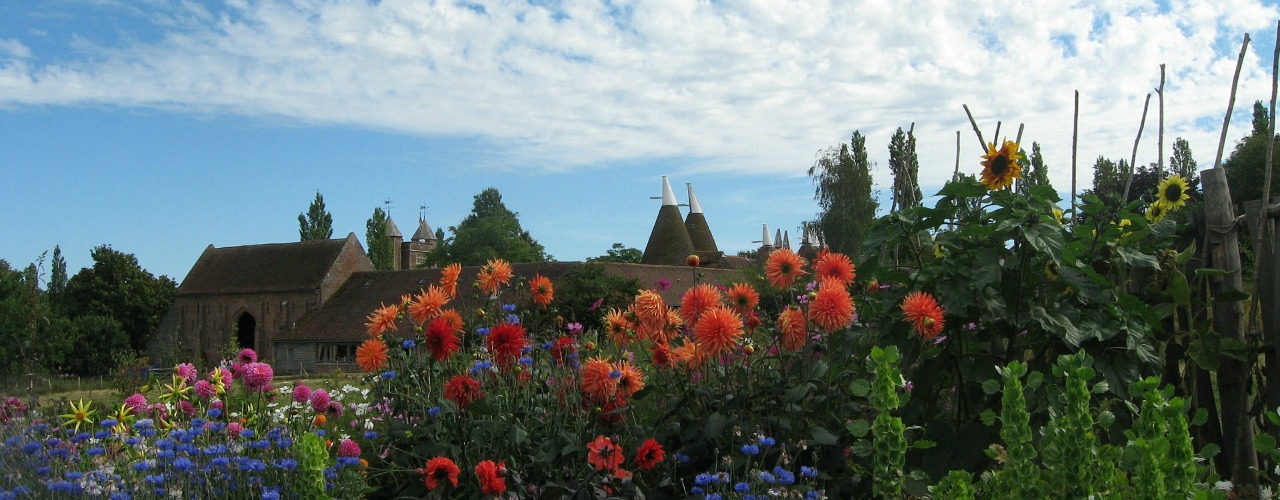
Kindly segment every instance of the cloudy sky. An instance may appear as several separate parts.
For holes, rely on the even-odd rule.
[[[999,121],[1003,137],[1025,124],[1024,143],[1041,142],[1055,188],[1069,198],[1073,92],[1080,91],[1079,189],[1089,188],[1093,158],[1129,158],[1147,94],[1159,84],[1159,64],[1166,64],[1165,118],[1166,156],[1175,137],[1187,138],[1202,169],[1213,165],[1236,59],[1245,33],[1251,34],[1227,147],[1247,132],[1251,103],[1269,98],[1271,58],[1280,11],[1274,1],[867,1],[620,1],[226,0],[51,0],[0,4],[0,212],[0,257],[20,267],[60,244],[72,272],[91,263],[88,250],[101,243],[137,255],[144,268],[181,280],[204,248],[297,240],[297,218],[319,190],[334,217],[335,235],[362,234],[373,207],[387,206],[400,227],[411,233],[422,205],[433,228],[455,225],[469,212],[474,195],[495,186],[526,228],[560,261],[603,255],[614,241],[643,250],[657,210],[661,175],[669,175],[682,203],[685,182],[692,182],[722,251],[754,249],[763,224],[792,231],[817,211],[807,170],[818,151],[847,140],[856,128],[865,135],[880,188],[889,185],[886,147],[895,128],[915,126],[924,192],[935,193],[956,165],[956,131],[960,131],[960,169],[976,173],[981,152],[961,106],[967,103],[989,141]],[[1154,97],[1138,161],[1157,161]]]

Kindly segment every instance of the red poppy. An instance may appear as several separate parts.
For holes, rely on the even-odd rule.
[[[424,469],[424,480],[428,490],[435,490],[443,481],[448,480],[453,486],[457,487],[460,469],[456,463],[451,459],[446,457],[434,457],[428,461]]]
[[[589,451],[588,456],[588,462],[597,470],[608,470],[612,471],[620,466],[624,459],[621,448],[615,444],[612,440],[604,436],[597,436],[594,440],[586,445]]]
[[[505,463],[501,462],[496,464],[490,460],[484,460],[475,466],[474,471],[481,484],[482,492],[487,495],[495,496],[504,493],[506,489],[505,481],[502,476],[505,468]]]
[[[665,459],[665,454],[662,445],[658,443],[655,439],[650,438],[643,442],[637,451],[634,459],[634,463],[643,470],[650,470]]]

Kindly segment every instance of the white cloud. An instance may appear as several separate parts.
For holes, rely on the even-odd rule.
[[[871,157],[882,164],[892,129],[915,122],[924,181],[948,177],[954,165],[955,130],[961,130],[962,168],[976,169],[978,149],[960,104],[968,104],[991,141],[997,119],[1010,137],[1025,122],[1027,139],[1041,141],[1059,189],[1069,186],[1072,91],[1081,91],[1080,183],[1088,186],[1095,156],[1128,158],[1145,94],[1158,84],[1158,64],[1167,63],[1166,157],[1174,136],[1188,137],[1203,168],[1211,165],[1218,131],[1196,128],[1197,120],[1223,116],[1237,49],[1214,51],[1226,39],[1237,47],[1243,31],[1269,30],[1278,9],[1247,0],[1216,3],[1174,0],[1167,10],[1145,1],[1017,2],[997,7],[984,2],[647,2],[566,0],[551,8],[494,0],[469,4],[389,0],[372,4],[332,0],[236,2],[217,12],[193,3],[150,15],[155,41],[93,46],[82,59],[53,59],[30,50],[20,39],[0,42],[0,105],[76,105],[102,103],[275,117],[438,135],[485,136],[512,148],[494,156],[494,169],[514,163],[559,170],[641,158],[695,158],[694,169],[803,175],[816,150],[846,139],[855,127],[867,135]],[[1248,104],[1270,94],[1261,47],[1254,46],[1242,74],[1237,114],[1247,124]],[[1139,161],[1155,161],[1155,108],[1154,98]]]

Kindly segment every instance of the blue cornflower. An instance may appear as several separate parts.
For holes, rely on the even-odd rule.
[[[697,486],[694,486],[690,488],[690,492],[693,494],[702,494],[706,491],[701,487]]]
[[[68,458],[69,454],[68,450],[65,448],[57,448],[50,451],[50,455],[54,457],[64,459]]]
[[[199,417],[195,417],[190,420],[190,427],[192,432],[197,432],[198,430],[202,430],[207,423],[205,419]]]
[[[521,348],[520,351],[521,353],[528,354],[533,352],[533,347],[529,345],[525,345],[527,346]]]
[[[74,443],[80,443],[87,440],[92,436],[87,432],[81,432],[74,435],[70,440]]]
[[[194,467],[194,463],[186,457],[178,457],[172,464],[175,469],[181,471],[189,471]]]
[[[259,449],[268,449],[271,445],[271,441],[266,439],[262,439],[253,442],[248,445],[252,448]]]
[[[208,455],[221,455],[226,453],[228,449],[225,445],[213,444],[201,450],[201,453]]]
[[[29,442],[22,446],[21,450],[23,454],[29,455],[33,455],[41,450],[42,446],[39,442]]]
[[[313,432],[317,435],[323,437],[327,434],[326,433],[324,429],[315,429]]]
[[[800,469],[801,475],[807,478],[813,478],[818,476],[818,472],[815,468],[807,466],[801,466]]]
[[[517,309],[515,304],[505,304],[502,306],[502,310],[509,313],[513,312]]]
[[[793,473],[779,466],[775,466],[772,473],[777,477],[778,484],[785,485],[794,484],[796,479]]]
[[[145,480],[148,484],[157,485],[163,484],[165,480],[165,474],[159,474],[157,475],[149,475],[145,476]]]
[[[66,474],[66,478],[71,481],[77,481],[84,477],[84,473],[75,471],[67,471]]]
[[[616,379],[614,380],[620,379],[621,375],[621,371],[617,369],[615,369],[609,372],[609,377],[612,379]]]
[[[136,437],[130,436],[125,439],[125,444],[129,446],[134,446],[138,444],[138,443],[142,441],[140,439]]]
[[[39,466],[36,470],[37,474],[41,476],[46,476],[50,475],[52,471],[49,466]]]
[[[551,348],[553,344],[549,342],[542,344],[541,347],[543,349],[551,349]]]
[[[247,428],[242,430],[241,435],[242,438],[250,438],[254,437],[255,433],[252,429]]]
[[[753,456],[759,454],[759,446],[752,444],[747,444],[742,446],[741,450],[744,455]]]
[[[476,329],[476,334],[481,335],[488,335],[490,331],[491,330],[487,327],[480,327]]]
[[[377,432],[373,431],[366,431],[364,434],[364,438],[369,440],[376,439],[378,435]]]
[[[115,427],[118,425],[118,421],[111,418],[102,420],[99,425],[104,428],[110,429]]]
[[[721,494],[717,493],[710,493],[705,496],[705,500],[722,500],[722,498]]]
[[[776,442],[774,438],[764,436],[760,436],[758,440],[760,445],[767,446],[772,446],[776,444]]]
[[[229,464],[230,460],[226,457],[216,457],[210,461],[210,466],[225,469]]]
[[[683,463],[687,463],[691,458],[681,452],[677,451],[673,455],[675,459],[679,462]]]
[[[50,438],[44,442],[46,445],[52,448],[57,447],[63,442],[58,438]]]
[[[162,438],[155,441],[155,447],[162,450],[171,449],[176,443],[170,439],[166,438]]]
[[[140,419],[134,423],[134,429],[144,429],[153,428],[154,424],[153,419]]]
[[[715,481],[715,477],[708,473],[699,473],[695,478],[695,484],[699,486],[707,486],[711,484]]]
[[[208,417],[216,419],[222,415],[222,410],[218,408],[210,408],[207,412]]]
[[[106,439],[112,436],[112,431],[108,430],[100,430],[93,433],[93,437],[97,439]]]
[[[402,343],[402,348],[407,350],[412,349],[416,347],[416,342],[412,339],[405,339]]]
[[[358,466],[360,463],[360,459],[357,457],[340,457],[336,460],[340,463],[346,466]]]
[[[776,484],[776,479],[774,475],[766,471],[760,471],[758,475],[759,479],[769,484]]]
[[[256,459],[245,459],[240,464],[241,471],[252,472],[261,472],[266,470],[266,466],[263,461]]]
[[[506,316],[506,322],[514,324],[520,324],[521,320],[519,316],[512,314],[510,314]]]
[[[264,500],[279,500],[280,497],[279,492],[273,489],[264,490],[261,499]]]
[[[386,371],[381,374],[381,378],[386,379],[393,379],[397,376],[395,371]]]
[[[49,483],[48,487],[49,491],[65,493],[74,493],[78,488],[78,486],[68,481],[61,480],[59,481]]]
[[[153,463],[148,460],[143,460],[145,461],[140,461],[133,464],[132,468],[136,471],[142,472],[150,469],[153,467]]]
[[[114,492],[109,496],[109,500],[132,500],[132,498],[128,492],[121,491],[119,492]]]
[[[811,491],[813,490],[806,492],[806,500],[817,500],[821,498],[821,497],[818,491]]]
[[[435,406],[431,408],[427,412],[429,416],[435,416],[441,411],[440,407],[436,406]]]
[[[275,465],[278,468],[291,471],[297,467],[298,463],[295,459],[289,458],[285,458],[277,461]]]
[[[522,364],[526,365],[530,365],[533,363],[533,359],[531,357],[527,356],[523,356],[519,358],[519,362]]]
[[[744,482],[739,482],[735,484],[734,488],[735,492],[741,493],[745,493],[750,490],[750,486],[747,482],[743,481]]]
[[[159,450],[156,455],[158,459],[164,460],[168,460],[173,458],[177,455],[171,448],[166,450]]]
[[[95,446],[88,449],[86,452],[89,456],[98,456],[104,454],[104,448]]]

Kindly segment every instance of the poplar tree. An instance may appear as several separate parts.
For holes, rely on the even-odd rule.
[[[821,209],[813,223],[822,235],[825,242],[831,250],[844,253],[854,259],[859,257],[867,228],[875,216],[879,203],[872,194],[872,164],[868,159],[864,136],[855,130],[849,143],[830,147],[822,153],[808,172],[815,185],[815,197]]]
[[[332,235],[332,216],[326,211],[324,201],[322,195],[317,191],[315,198],[311,204],[308,211],[304,214],[299,214],[298,219],[300,227],[300,240],[304,241],[325,239],[329,239]]]

